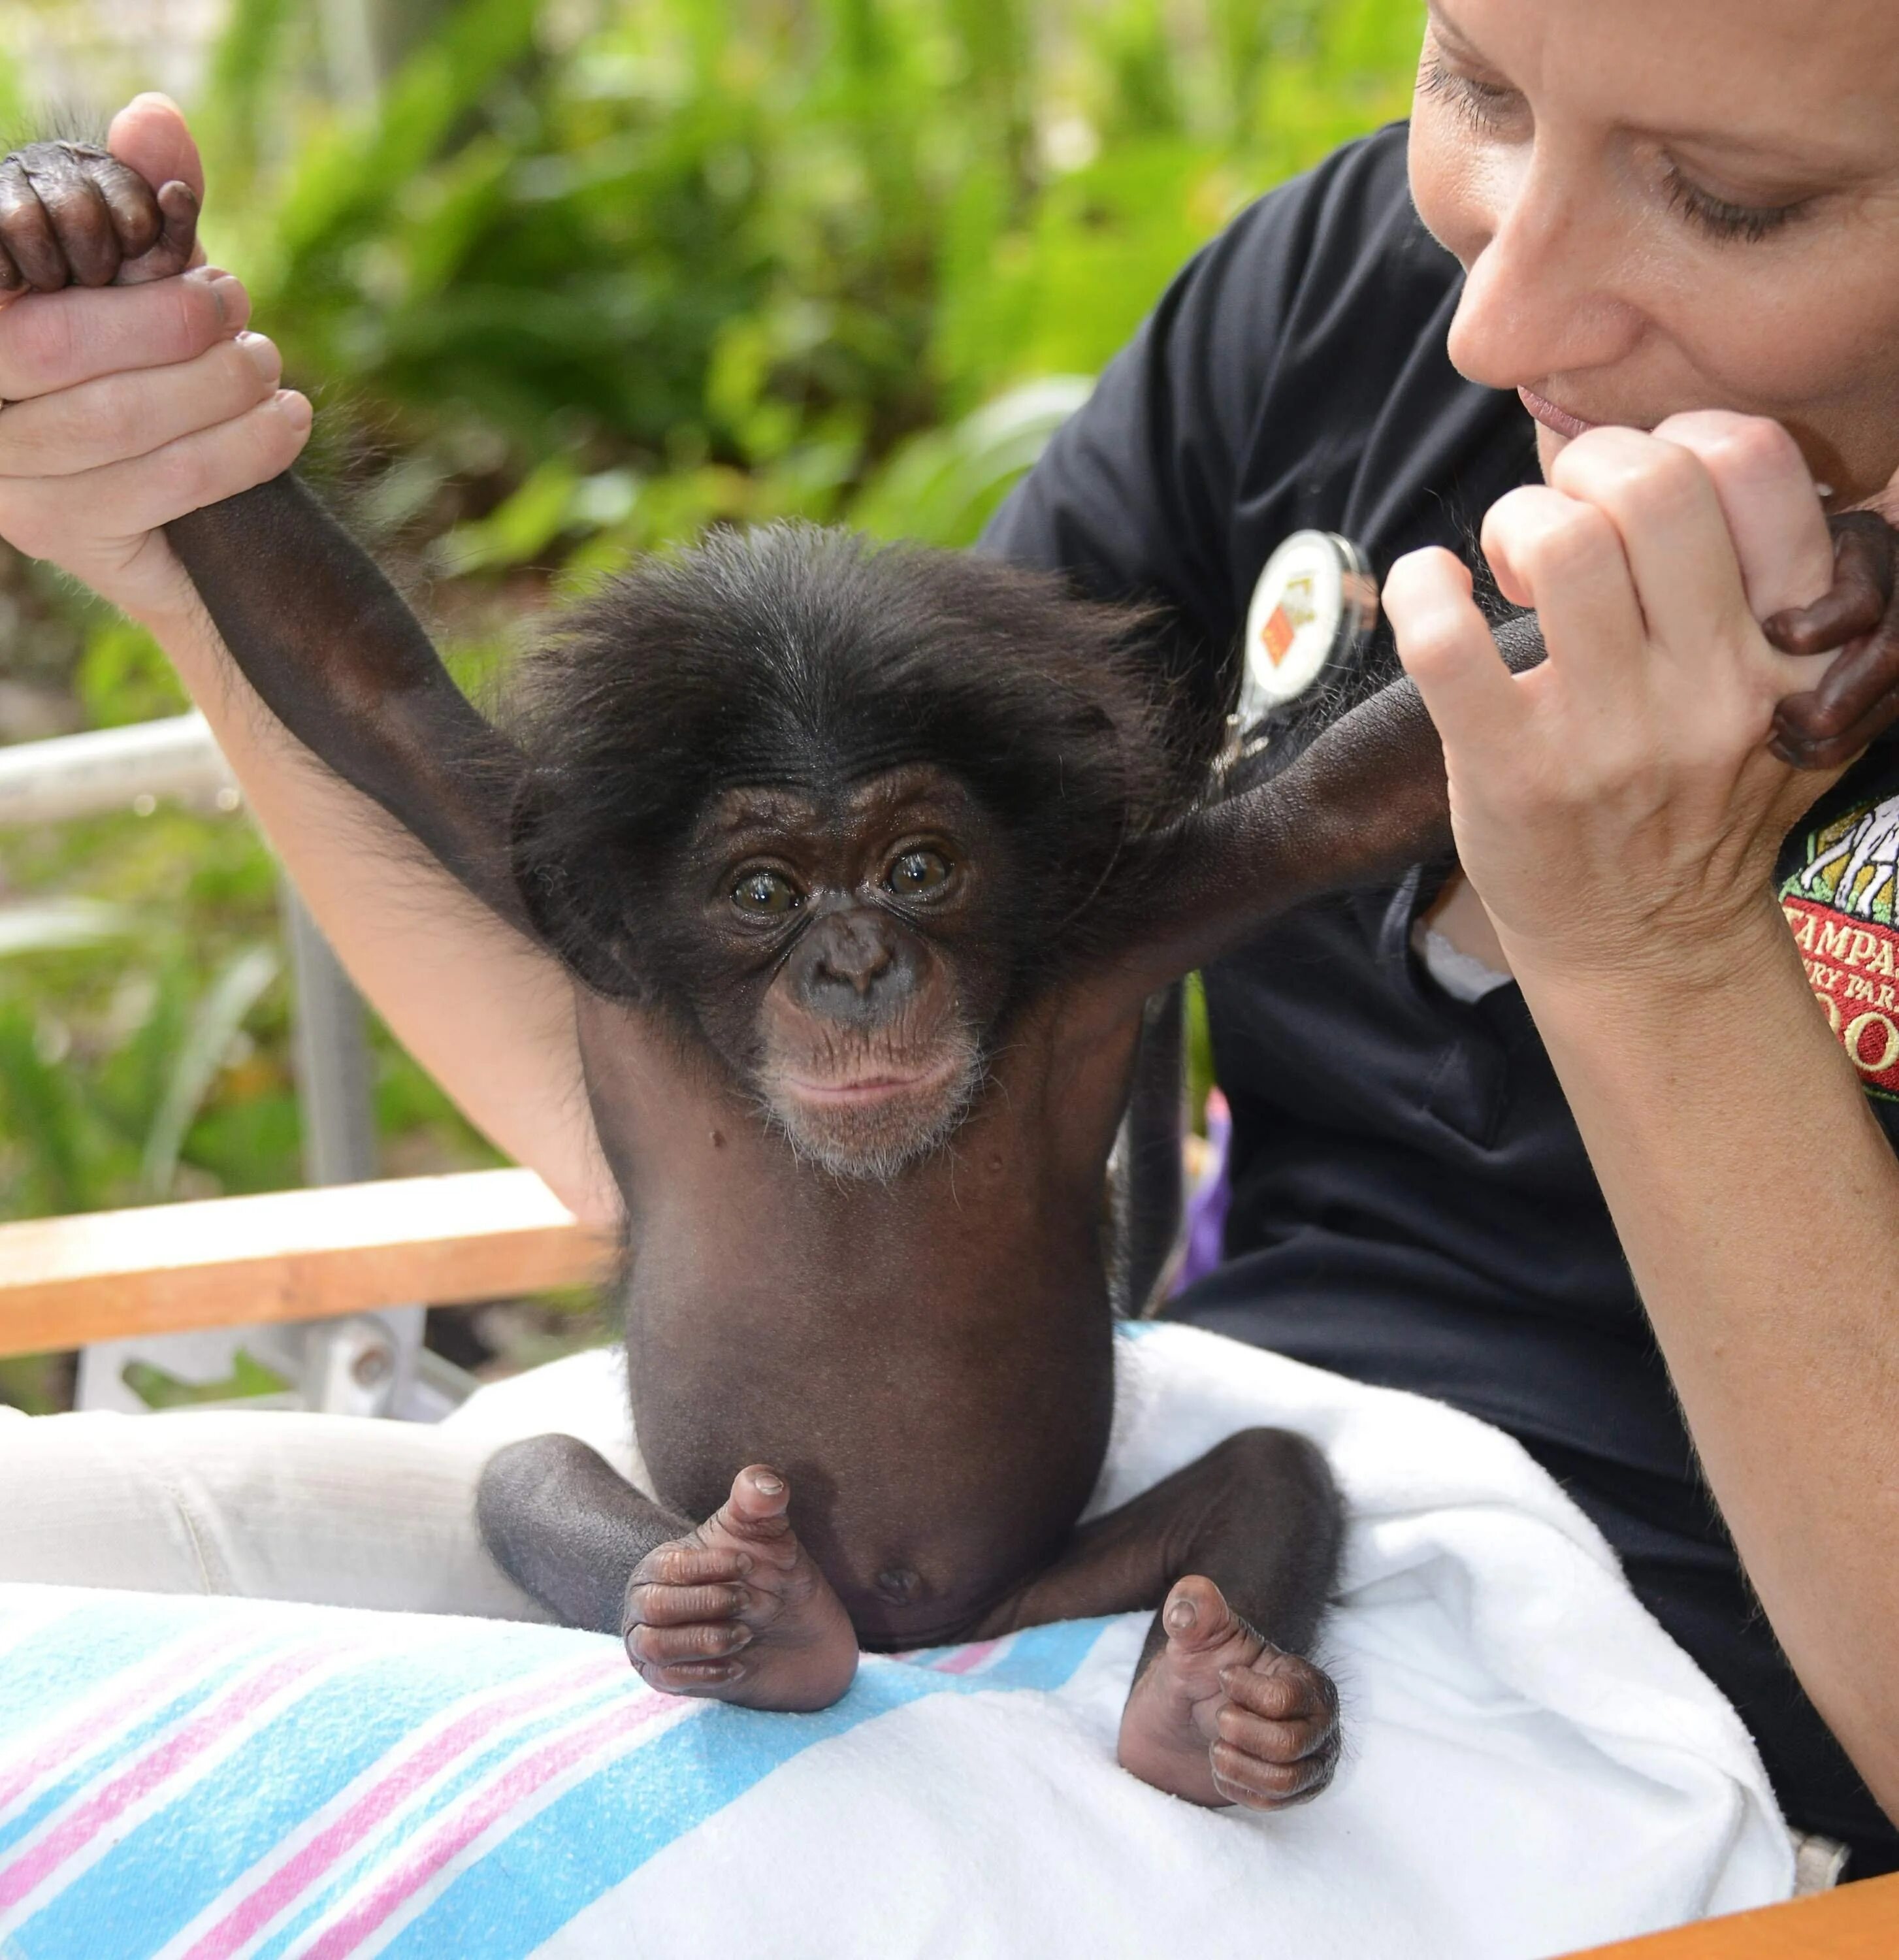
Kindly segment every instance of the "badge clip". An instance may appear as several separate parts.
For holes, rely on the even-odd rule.
[[[1343,668],[1377,624],[1379,615],[1379,589],[1364,555],[1352,541],[1337,533],[1307,529],[1290,536],[1271,555],[1258,581],[1248,614],[1240,692],[1235,711],[1228,718],[1228,741],[1220,762],[1223,769],[1261,747],[1266,739],[1264,725],[1273,711],[1307,692],[1328,671]]]

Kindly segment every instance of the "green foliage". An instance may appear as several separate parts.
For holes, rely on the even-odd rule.
[[[368,106],[331,92],[320,0],[234,0],[193,116],[207,156],[209,249],[251,285],[256,322],[285,346],[291,379],[316,395],[323,450],[378,544],[420,576],[464,680],[491,672],[547,599],[717,523],[796,514],[956,545],[968,542],[1188,254],[1249,197],[1406,107],[1422,0],[437,0],[370,8],[380,46],[409,48]],[[247,824],[163,810],[33,835],[0,834],[0,1217],[296,1182],[298,1139],[284,986],[274,974],[275,870]],[[0,580],[47,635],[63,619],[65,682],[94,726],[177,712],[183,702],[159,651],[139,630],[13,570]],[[379,1034],[377,1106],[393,1168],[491,1161],[434,1087]],[[55,1392],[18,1368],[0,1374],[0,1395],[43,1402]]]

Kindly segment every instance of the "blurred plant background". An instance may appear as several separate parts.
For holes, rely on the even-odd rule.
[[[967,542],[1191,252],[1249,199],[1407,107],[1422,0],[0,0],[0,114],[14,129],[103,121],[127,93],[155,83],[180,94],[206,152],[210,250],[244,278],[295,382],[316,397],[324,464],[345,483],[358,525],[409,581],[467,673],[503,661],[550,599],[712,524],[795,514],[953,545]],[[0,1218],[297,1183],[298,1134],[270,858],[244,821],[164,810],[36,835],[0,832]],[[153,718],[184,705],[161,656],[142,634],[33,566],[0,562],[0,741]],[[399,1173],[494,1160],[430,1083],[379,1034],[379,1104],[386,1170]],[[58,1368],[11,1366],[0,1395],[40,1407],[59,1400]]]

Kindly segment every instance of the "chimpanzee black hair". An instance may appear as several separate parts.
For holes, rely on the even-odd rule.
[[[665,950],[627,922],[658,918],[651,895],[709,797],[727,788],[790,787],[818,795],[906,763],[927,761],[956,775],[1007,828],[1026,873],[1019,943],[1023,969],[1041,977],[1118,943],[1141,910],[1146,879],[1127,847],[1185,813],[1204,787],[1221,731],[1217,721],[1163,678],[1151,654],[1152,615],[1073,599],[1058,581],[978,556],[911,546],[881,546],[847,532],[788,523],[715,536],[680,556],[651,559],[567,614],[527,670],[516,722],[529,775],[516,826],[516,873],[544,931],[593,985],[603,985],[597,950],[615,938],[635,991],[655,991]]]

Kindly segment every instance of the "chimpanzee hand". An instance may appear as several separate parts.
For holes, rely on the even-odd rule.
[[[1899,535],[1874,511],[1862,510],[1832,518],[1837,582],[1830,591],[1809,606],[1776,614],[1762,628],[1770,643],[1787,654],[1806,655],[1844,649],[1815,689],[1781,699],[1776,713],[1770,748],[1783,761],[1804,769],[1825,771],[1839,768],[1899,721]]]
[[[189,185],[180,180],[165,183],[155,192],[138,173],[100,147],[67,140],[29,145],[0,161],[0,296],[57,291],[72,283],[88,287],[140,283],[180,273],[190,265],[196,240],[199,201]]]

